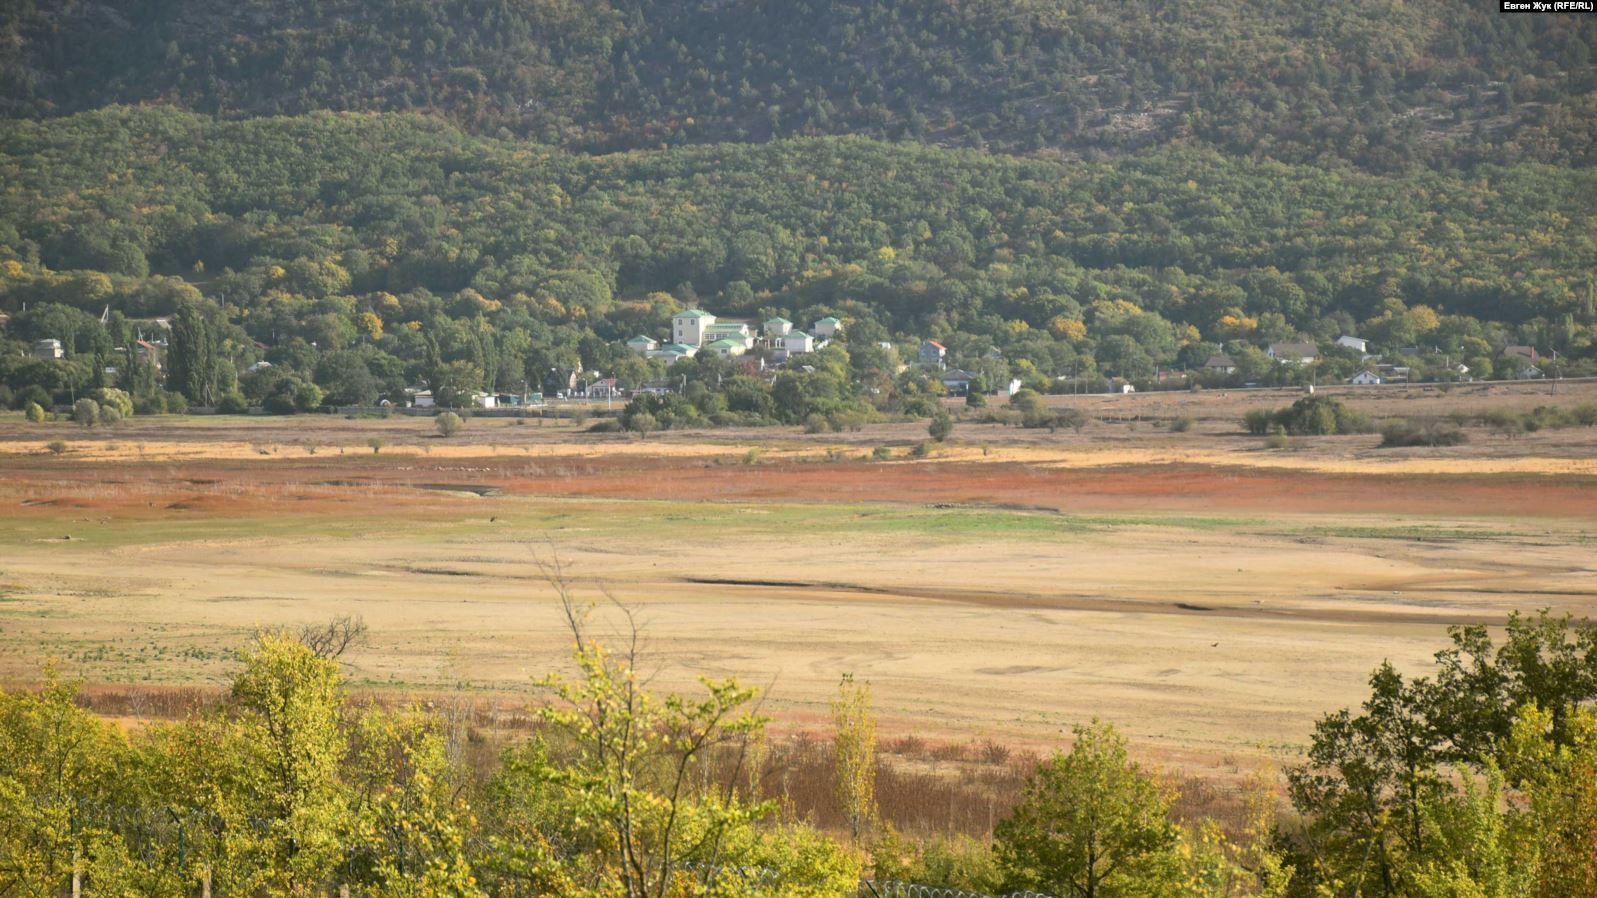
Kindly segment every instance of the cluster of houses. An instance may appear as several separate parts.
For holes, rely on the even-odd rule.
[[[1272,342],[1266,349],[1266,355],[1280,365],[1299,366],[1311,364],[1319,360],[1320,354],[1317,344],[1304,341]],[[1354,385],[1375,385],[1407,382],[1410,378],[1411,366],[1376,360],[1373,366],[1355,373],[1348,382]],[[1514,376],[1521,381],[1545,377],[1537,350],[1532,346],[1510,345],[1503,350],[1502,357],[1506,363],[1514,366]],[[1230,355],[1222,352],[1212,355],[1203,366],[1203,371],[1210,374],[1229,375],[1237,372],[1239,366]],[[1341,335],[1335,344],[1358,351],[1367,363],[1378,358],[1370,352],[1370,341],[1352,335]],[[1449,367],[1458,377],[1467,377],[1471,369],[1460,361]],[[1420,354],[1419,347],[1404,347],[1397,350],[1396,355],[1412,357]]]
[[[706,352],[725,358],[737,357],[756,350],[767,350],[772,361],[781,363],[794,356],[813,352],[823,347],[840,333],[842,325],[838,318],[828,316],[817,320],[808,332],[796,329],[792,321],[779,317],[767,320],[756,331],[747,320],[720,320],[714,315],[699,309],[691,309],[671,316],[671,340],[663,344],[653,338],[639,334],[626,342],[630,350],[648,358],[663,358],[668,364]]]

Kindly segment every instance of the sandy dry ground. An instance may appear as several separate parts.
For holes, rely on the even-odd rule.
[[[1597,615],[1597,476],[1590,430],[1531,435],[1505,454],[1483,453],[1484,436],[1457,450],[1376,451],[1370,438],[1325,439],[1273,454],[1216,426],[1190,435],[1132,430],[1135,421],[1042,443],[1032,433],[965,427],[957,444],[924,461],[860,462],[864,448],[913,441],[907,424],[818,438],[780,432],[687,434],[646,441],[586,437],[559,429],[472,422],[473,441],[426,443],[425,421],[328,421],[286,432],[276,421],[135,428],[54,454],[26,451],[39,432],[0,424],[0,615],[0,678],[27,682],[49,656],[66,672],[102,682],[221,682],[249,630],[359,612],[372,626],[372,641],[351,658],[351,675],[372,686],[400,689],[468,688],[529,695],[531,678],[561,664],[568,637],[535,560],[559,553],[584,596],[599,601],[605,590],[638,609],[660,685],[683,686],[702,673],[771,684],[770,708],[792,727],[820,722],[837,679],[845,671],[872,681],[889,730],[1046,744],[1072,723],[1097,716],[1117,721],[1140,742],[1190,765],[1304,744],[1315,716],[1360,698],[1368,670],[1383,659],[1421,671],[1453,622],[1499,622],[1510,610],[1546,607]],[[358,449],[373,427],[430,450]]]

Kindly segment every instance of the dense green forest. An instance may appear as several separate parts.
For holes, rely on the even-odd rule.
[[[1148,378],[1157,366],[1195,367],[1225,343],[1252,377],[1288,376],[1257,348],[1267,341],[1357,333],[1388,349],[1415,344],[1491,377],[1503,345],[1524,343],[1559,352],[1573,374],[1592,364],[1597,177],[1589,170],[1531,164],[1385,175],[1227,156],[1205,147],[1179,146],[1096,163],[1039,160],[853,138],[817,138],[593,155],[466,133],[436,119],[394,114],[322,114],[232,122],[170,109],[115,108],[59,119],[0,123],[0,254],[9,259],[0,288],[13,340],[69,336],[66,359],[50,363],[4,354],[12,394],[34,385],[55,392],[102,385],[101,365],[142,320],[195,306],[227,362],[221,380],[262,357],[277,367],[244,392],[253,403],[312,380],[339,403],[396,393],[406,383],[513,389],[551,367],[586,367],[620,375],[629,386],[664,372],[618,343],[637,332],[663,334],[670,312],[700,304],[725,315],[846,318],[850,349],[829,348],[844,401],[852,383],[881,379],[880,407],[917,388],[893,377],[899,359],[874,345],[889,339],[911,354],[921,336],[940,338],[974,369],[996,348],[1004,370],[1045,390],[1070,372]],[[233,387],[204,374],[198,388],[167,385],[206,405]],[[1320,376],[1346,376],[1359,368],[1359,354],[1327,351]]]
[[[435,111],[474,132],[514,134],[572,148],[609,149],[845,134],[1012,151],[1116,152],[1190,137],[1229,152],[1293,161],[1344,159],[1374,170],[1487,161],[1594,162],[1592,54],[1597,28],[1590,16],[1502,16],[1494,3],[1433,0],[1316,3],[1179,0],[1124,4],[1068,0],[594,0],[385,0],[379,4],[354,0],[13,0],[0,16],[0,114],[37,116],[73,112],[113,103],[169,102],[220,115],[296,114],[314,110]]]
[[[472,391],[533,389],[551,367],[599,372],[630,388],[667,376],[664,363],[628,354],[619,341],[664,333],[671,312],[701,305],[722,316],[844,319],[846,337],[821,351],[797,386],[754,377],[671,417],[799,421],[814,413],[924,412],[942,384],[907,362],[922,339],[935,339],[988,390],[1018,378],[1039,392],[1102,388],[1111,377],[1148,385],[1161,371],[1197,371],[1222,350],[1236,369],[1207,383],[1341,381],[1384,360],[1419,379],[1516,377],[1527,369],[1506,347],[1532,346],[1540,374],[1567,376],[1597,371],[1597,148],[1597,29],[1591,16],[1503,16],[1488,5],[1429,0],[1313,4],[1192,0],[1105,5],[1068,0],[597,1],[18,0],[0,9],[0,312],[7,313],[0,402],[61,406],[96,388],[124,389],[144,411],[186,404],[296,408],[402,399],[412,384],[455,404]],[[743,367],[705,358],[678,362],[677,383],[723,385]],[[1264,348],[1300,338],[1321,346],[1314,366],[1275,365]],[[160,364],[132,347],[187,308]],[[1370,339],[1382,360],[1331,345],[1343,333]],[[64,359],[28,358],[39,339],[64,340]]]

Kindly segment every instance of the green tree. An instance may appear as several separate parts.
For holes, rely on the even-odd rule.
[[[928,434],[936,441],[943,442],[953,433],[955,425],[952,416],[946,411],[939,411],[932,419],[928,426]]]
[[[439,434],[444,437],[451,437],[458,433],[464,422],[460,415],[452,411],[444,411],[435,416],[434,425]]]
[[[283,633],[264,633],[241,655],[245,667],[233,681],[231,694],[237,709],[237,750],[244,753],[244,781],[233,785],[242,795],[244,812],[259,821],[233,850],[255,862],[250,888],[235,886],[234,893],[260,888],[285,896],[319,896],[321,883],[344,859],[343,836],[350,828],[349,806],[339,780],[346,749],[339,727],[344,699],[336,663],[319,657],[299,640]]]
[[[218,369],[220,362],[220,342],[208,315],[195,303],[184,303],[172,318],[170,344],[167,356],[167,375],[169,387],[184,394],[190,401],[205,406],[213,406],[217,397]]]
[[[870,705],[870,688],[868,684],[857,684],[851,675],[845,675],[831,706],[834,730],[834,770],[839,800],[853,840],[857,845],[864,833],[875,821],[877,811],[875,793],[876,759],[876,724]]]
[[[94,400],[87,398],[81,398],[73,405],[73,421],[81,426],[90,427],[98,423],[100,418],[100,407]]]
[[[553,675],[542,680],[557,701],[539,712],[542,719],[569,749],[565,761],[553,758],[527,771],[542,788],[559,794],[558,803],[575,811],[568,820],[547,821],[594,847],[600,864],[592,869],[598,893],[638,898],[718,894],[709,889],[718,869],[744,863],[734,849],[756,820],[770,812],[770,805],[746,803],[735,791],[735,781],[716,786],[710,765],[717,755],[740,757],[766,722],[749,708],[757,693],[730,680],[704,681],[704,693],[696,698],[674,694],[658,698],[643,689],[639,674],[639,635],[633,624],[621,654],[612,654],[587,634],[587,610],[578,606],[557,563],[549,568],[549,580],[559,596],[573,640],[579,677],[571,680]]]
[[[1097,724],[1074,728],[1075,742],[1069,753],[1058,753],[1042,765],[1027,784],[1020,804],[995,828],[995,849],[1010,888],[1031,888],[1066,898],[1112,898],[1149,893],[1148,882],[1167,876],[1177,842],[1177,830],[1169,818],[1170,792],[1129,757],[1125,740],[1106,724]]]

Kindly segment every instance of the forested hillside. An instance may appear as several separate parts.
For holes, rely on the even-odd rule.
[[[1361,334],[1418,377],[1517,376],[1506,346],[1534,346],[1557,375],[1597,370],[1597,175],[1592,16],[1509,16],[1455,1],[1224,4],[1184,0],[1118,5],[1059,0],[919,0],[915,2],[354,0],[17,0],[0,12],[0,311],[9,313],[0,379],[17,405],[70,402],[80,387],[120,386],[159,409],[177,397],[296,406],[402,398],[407,383],[449,393],[524,387],[552,367],[598,370],[631,387],[666,373],[618,341],[663,332],[670,313],[699,304],[723,315],[844,318],[849,339],[826,355],[834,379],[776,418],[843,406],[903,412],[941,385],[894,374],[922,338],[939,339],[988,386],[1017,377],[1045,391],[1109,376],[1144,382],[1162,368],[1196,369],[1222,348],[1237,362],[1234,380],[1348,378],[1367,364],[1358,351],[1327,350],[1317,367],[1287,369],[1264,358],[1268,342]],[[127,352],[150,318],[189,310],[163,383]],[[62,359],[28,359],[30,341],[62,339]],[[738,407],[769,418],[769,379]],[[672,375],[723,382],[704,360]],[[239,371],[264,358],[273,368],[236,383]]]
[[[107,308],[130,319],[172,315],[186,299],[212,298],[237,332],[232,359],[242,365],[262,357],[309,380],[330,353],[354,351],[391,393],[451,360],[471,365],[470,388],[510,388],[553,365],[599,368],[638,382],[651,372],[617,342],[639,332],[662,333],[670,312],[701,302],[723,314],[844,315],[865,339],[941,337],[962,357],[998,348],[1020,376],[1040,382],[1073,369],[1141,379],[1159,365],[1197,366],[1224,341],[1241,353],[1264,341],[1359,332],[1387,347],[1424,341],[1489,372],[1502,345],[1522,340],[1578,358],[1590,352],[1597,327],[1592,308],[1597,172],[1530,164],[1391,177],[1229,157],[1204,148],[1169,149],[1104,164],[1049,162],[840,137],[591,156],[466,134],[436,120],[401,115],[329,114],[232,122],[177,111],[122,109],[0,126],[0,254],[12,259],[0,280],[0,306],[15,312],[10,334],[21,341],[72,333],[66,349],[88,361],[118,342],[92,319]],[[893,368],[856,340],[858,375]],[[33,318],[63,306],[81,310],[84,326]]]
[[[295,114],[320,109],[436,112],[473,132],[513,134],[578,149],[610,149],[841,133],[1015,152],[1118,152],[1189,137],[1229,151],[1299,162],[1337,157],[1374,170],[1490,161],[1593,162],[1595,21],[1589,16],[1502,16],[1493,4],[1436,0],[1333,2],[1174,0],[1126,4],[1063,0],[382,0],[14,0],[0,14],[0,113],[51,116],[114,103],[165,102],[219,115]]]

